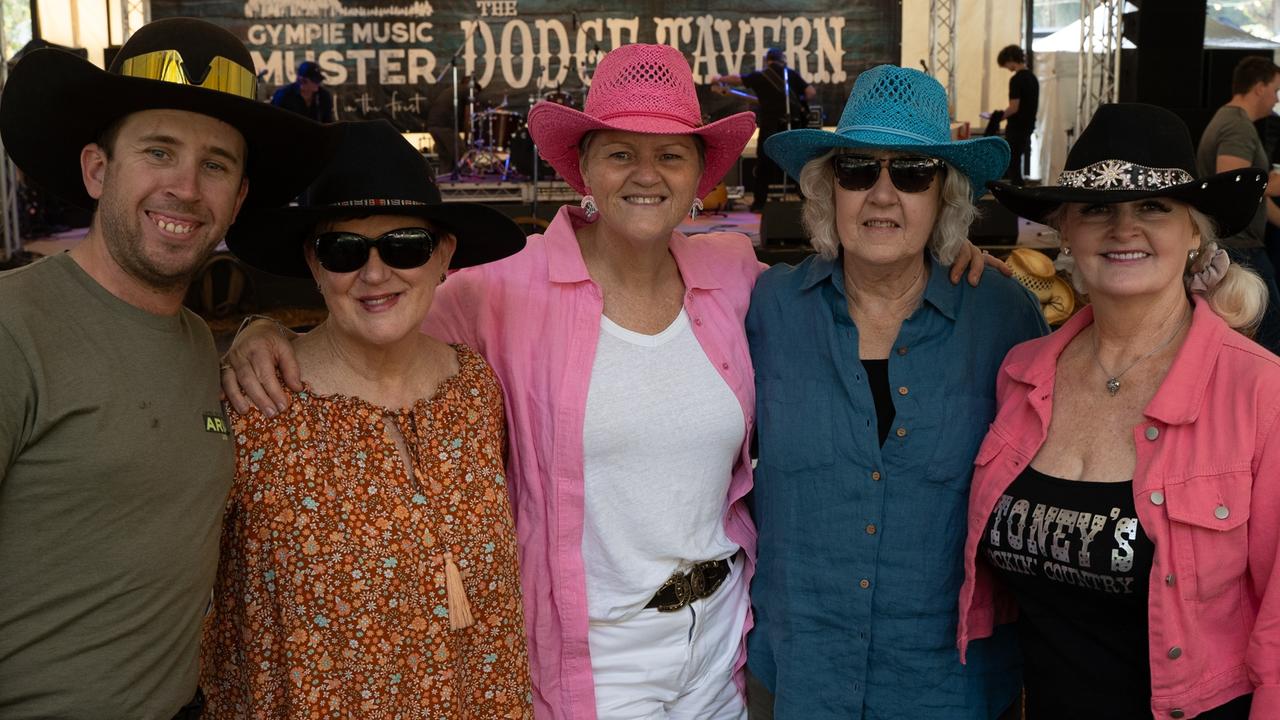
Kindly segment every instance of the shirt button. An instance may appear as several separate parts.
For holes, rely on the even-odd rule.
[[[1147,428],[1145,432],[1145,436],[1147,440],[1152,441],[1156,440],[1159,435],[1159,429],[1153,426]]]
[[[905,385],[898,388],[898,394],[901,396],[906,396],[908,393],[908,389]]]
[[[901,427],[896,430],[897,437],[901,438],[907,436],[907,430],[903,427]]]
[[[1171,659],[1176,659],[1180,657],[1182,653],[1181,647],[1177,646],[1173,646],[1168,652],[1168,657]]]
[[[1229,509],[1224,505],[1220,505],[1215,508],[1214,513],[1215,517],[1220,520],[1224,520],[1228,518],[1230,514]]]
[[[728,362],[722,362],[722,366],[721,364],[722,369],[728,370],[730,366]]]
[[[695,325],[700,326],[703,324],[701,318],[699,317],[694,320]]]
[[[1160,491],[1154,491],[1150,497],[1150,502],[1155,505],[1159,506],[1164,503],[1164,494]]]
[[[866,527],[866,533],[869,535],[873,535],[877,533],[877,528],[875,524],[868,524]]]
[[[694,294],[692,290],[690,290],[687,295],[687,299],[691,300],[694,298]]]
[[[908,352],[908,348],[904,346],[897,348],[897,354],[900,356],[905,356]]]
[[[878,471],[873,471],[871,474],[871,479],[874,481],[879,481],[881,478],[881,473]]]
[[[859,587],[862,589],[868,589],[870,586],[870,581],[864,578],[859,581]]]

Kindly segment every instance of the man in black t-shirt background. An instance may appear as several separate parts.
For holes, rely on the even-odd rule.
[[[1022,185],[1025,159],[1029,154],[1031,136],[1034,130],[1038,108],[1039,84],[1035,75],[1027,67],[1024,50],[1019,45],[1009,45],[998,52],[997,61],[999,66],[1012,72],[1009,87],[1009,106],[1002,112],[1006,122],[1005,137],[1011,149],[1010,165],[1004,177],[1015,185]]]
[[[332,95],[323,87],[324,75],[317,63],[310,61],[303,61],[297,68],[295,82],[282,87],[275,92],[271,100],[271,104],[285,109],[321,123],[335,122],[334,103]]]
[[[754,92],[758,130],[756,149],[756,165],[751,212],[761,213],[767,198],[769,185],[781,178],[781,169],[763,153],[764,142],[771,134],[789,129],[787,121],[787,97],[783,90],[789,82],[791,118],[791,128],[804,128],[808,104],[816,95],[816,89],[797,73],[787,67],[784,50],[770,47],[765,54],[765,67],[744,75],[726,75],[711,79],[713,83],[745,87]]]

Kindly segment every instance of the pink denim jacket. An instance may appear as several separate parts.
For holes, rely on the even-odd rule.
[[[1144,412],[1146,419],[1132,430],[1137,454],[1133,485],[1139,522],[1156,547],[1148,601],[1153,715],[1158,719],[1191,717],[1253,691],[1252,718],[1280,719],[1280,572],[1275,572],[1280,525],[1280,358],[1232,330],[1197,297],[1192,325],[1164,381]],[[1001,588],[988,565],[977,560],[978,541],[998,498],[1031,461],[1044,441],[1051,416],[1057,359],[1070,340],[1092,323],[1092,308],[1085,308],[1054,334],[1016,346],[1007,356],[997,379],[997,415],[977,455],[970,499],[965,557],[966,580],[960,594],[958,641],[962,660],[969,641],[990,635],[994,624],[1013,621],[1016,613],[1011,596]]]
[[[502,261],[458,271],[439,287],[423,332],[473,347],[490,363],[504,388],[509,432],[509,489],[515,517],[536,718],[594,720],[596,709],[588,643],[588,615],[581,547],[584,521],[583,434],[585,407],[603,308],[602,292],[589,276],[574,231],[587,222],[579,209],[566,206],[560,210],[544,235],[532,235],[525,250]],[[754,380],[743,321],[760,267],[747,237],[735,233],[712,233],[688,237],[674,232],[669,245],[687,289],[684,304],[696,338],[740,403],[746,423],[744,437],[749,438],[754,418]],[[727,536],[746,551],[746,580],[754,573],[756,533],[743,501],[752,484],[748,444],[745,440],[731,479],[724,521]],[[745,662],[745,642],[737,666]]]

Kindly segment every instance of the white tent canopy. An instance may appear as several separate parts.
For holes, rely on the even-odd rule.
[[[1204,49],[1226,49],[1243,50],[1250,49],[1269,50],[1280,49],[1280,43],[1256,36],[1207,16],[1205,22]],[[1050,35],[1033,40],[1032,48],[1035,53],[1064,52],[1081,52],[1081,22],[1077,20]],[[1103,27],[1107,19],[1105,6],[1100,6],[1093,11],[1093,21],[1096,29]],[[1101,53],[1107,51],[1103,44],[1103,33],[1096,33],[1093,37],[1092,52]],[[1122,49],[1135,49],[1136,45],[1126,39],[1122,39]],[[1123,12],[1131,12],[1138,9],[1127,2]]]

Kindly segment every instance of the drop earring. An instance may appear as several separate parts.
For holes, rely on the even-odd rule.
[[[1071,251],[1069,246],[1063,245],[1060,250],[1060,254],[1067,256],[1071,256]]]
[[[585,194],[581,200],[580,205],[584,212],[588,221],[594,220],[598,214],[598,207],[592,194]]]
[[[692,204],[689,214],[691,219],[696,219],[703,210],[704,209],[704,205],[701,199],[695,198]]]

